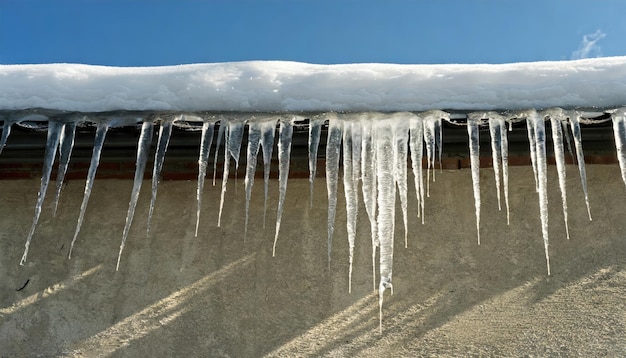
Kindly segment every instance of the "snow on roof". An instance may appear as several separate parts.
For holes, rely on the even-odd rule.
[[[34,108],[89,112],[120,110],[234,111],[420,111],[434,109],[465,110],[519,109],[554,107],[614,108],[626,105],[626,56],[585,60],[484,65],[420,65],[374,64],[319,65],[293,62],[265,61],[201,64],[160,67],[111,67],[74,64],[0,65],[0,110],[14,110]]]

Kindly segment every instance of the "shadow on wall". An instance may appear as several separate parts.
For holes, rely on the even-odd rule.
[[[625,193],[618,166],[587,166],[593,222],[588,221],[576,167],[568,166],[568,194],[571,240],[566,241],[555,167],[549,167],[551,256],[553,276],[546,276],[537,197],[531,167],[511,167],[511,226],[506,226],[506,213],[497,209],[492,169],[482,169],[482,245],[477,246],[470,171],[462,170],[439,172],[426,203],[426,224],[417,219],[415,192],[409,191],[409,248],[404,249],[402,216],[398,205],[394,265],[394,295],[385,295],[383,334],[378,333],[378,295],[372,291],[371,246],[366,211],[360,207],[352,293],[348,294],[348,249],[343,196],[339,200],[330,271],[326,259],[326,192],[321,180],[317,181],[313,208],[309,208],[308,180],[290,180],[276,256],[271,258],[278,182],[272,181],[266,229],[263,225],[262,185],[253,189],[248,237],[244,240],[244,182],[230,180],[221,228],[216,226],[220,184],[206,188],[199,237],[195,237],[195,182],[163,182],[159,192],[151,237],[146,237],[145,225],[150,193],[143,192],[118,273],[115,267],[132,182],[117,180],[97,180],[72,260],[66,259],[82,196],[83,181],[71,181],[66,185],[56,219],[51,216],[51,208],[46,205],[25,266],[18,266],[38,189],[38,181],[4,181],[0,187],[0,276],[4,278],[0,283],[0,356],[191,356],[416,356],[481,354],[495,356],[543,355],[612,356],[626,354],[626,282]]]

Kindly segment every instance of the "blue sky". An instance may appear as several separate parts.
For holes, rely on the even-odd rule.
[[[527,0],[521,1],[419,0],[227,0],[221,1],[161,0],[0,0],[0,64],[61,62],[124,66],[144,66],[252,60],[287,60],[317,63],[492,63],[550,60],[567,60],[573,57],[626,56],[626,0]]]

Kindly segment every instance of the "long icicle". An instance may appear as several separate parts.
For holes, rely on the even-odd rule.
[[[60,152],[59,164],[56,181],[56,189],[53,204],[53,216],[56,217],[56,213],[64,179],[70,160],[71,155],[74,144],[74,140],[77,123],[75,120],[64,124],[64,129],[61,135],[59,147]]]
[[[546,113],[550,119],[554,152],[556,162],[560,191],[561,191],[562,205],[567,240],[571,239],[570,238],[568,220],[568,208],[567,203],[566,180],[565,155],[564,149],[562,125],[561,124],[563,120],[565,120],[562,109],[558,108],[546,111]]]
[[[409,122],[412,114],[405,112],[395,114],[392,118],[394,122],[393,130],[394,140],[394,148],[393,152],[394,166],[394,178],[399,194],[401,206],[404,228],[404,244],[406,249],[408,245],[408,186],[407,182],[408,160]]]
[[[476,227],[477,233],[477,241],[479,246],[481,244],[480,235],[480,211],[481,207],[480,188],[480,179],[479,140],[479,134],[478,127],[481,121],[482,114],[472,115],[475,113],[471,113],[468,117],[467,124],[467,128],[469,140],[470,159],[473,187],[473,191],[475,206]]]
[[[361,118],[362,134],[361,156],[362,188],[363,199],[370,224],[370,229],[372,249],[372,267],[373,289],[376,290],[376,251],[379,244],[377,233],[376,209],[377,205],[376,166],[376,162],[374,142],[374,132],[372,128],[372,120],[369,118]]]
[[[227,190],[227,185],[230,169],[230,158],[232,157],[235,161],[235,175],[236,175],[238,167],[241,143],[243,136],[243,132],[245,121],[241,120],[233,121],[229,120],[225,123],[227,124],[225,147],[225,156],[220,203],[217,227],[221,226],[221,220],[222,216],[226,190]]]
[[[227,188],[227,183],[229,175],[230,158],[229,149],[229,142],[230,122],[223,119],[220,123],[220,129],[224,126],[224,133],[225,143],[224,154],[223,173],[221,187],[220,201],[218,215],[218,219],[217,226],[220,227],[221,225],[221,220],[225,197],[225,195]],[[218,146],[220,137],[218,133]],[[220,149],[216,149],[216,154],[218,150]]]
[[[218,161],[219,150],[221,143],[223,137],[224,137],[226,129],[226,120],[222,117],[219,122],[218,134],[217,137],[216,148],[213,167],[213,181],[212,183],[214,187],[216,183],[216,181],[217,161]],[[225,148],[226,152],[228,150],[226,146]]]
[[[502,158],[501,131],[502,129],[500,124],[501,118],[498,118],[495,114],[487,113],[486,116],[488,120],[490,133],[491,142],[492,158],[492,162],[494,173],[496,188],[497,195],[498,209],[500,211],[502,210],[501,203],[501,164]]]
[[[130,202],[123,234],[122,240],[119,251],[116,267],[116,271],[118,272],[123,250],[129,233],[138,199],[144,175],[147,160],[150,149],[153,133],[153,121],[151,119],[143,121],[141,132],[138,142],[138,146],[136,162],[136,168]]]
[[[262,126],[261,143],[263,157],[264,169],[264,199],[263,222],[263,228],[265,228],[266,223],[267,203],[269,184],[269,180],[271,165],[271,161],[275,137],[277,119],[276,118],[265,121]]]
[[[534,134],[534,141],[530,143],[531,147],[535,146],[535,166],[537,169],[538,191],[540,210],[541,227],[544,245],[548,277],[551,275],[550,267],[549,252],[548,219],[548,206],[547,183],[547,169],[546,154],[545,131],[545,126],[544,119],[534,110],[528,112],[527,119],[527,125],[532,126]]]
[[[96,173],[99,164],[103,146],[109,126],[110,121],[104,120],[98,122],[95,136],[92,156],[85,185],[84,193],[76,228],[70,247],[68,256],[71,260],[72,251],[80,231],[92,189]]]
[[[249,217],[249,210],[252,187],[253,187],[255,174],[257,165],[257,159],[260,148],[261,137],[262,131],[261,133],[262,124],[256,121],[251,121],[248,126],[248,138],[246,168],[245,179],[244,179],[246,203],[245,206],[245,216],[244,237],[244,241],[247,237]]]
[[[385,289],[390,288],[393,295],[392,277],[395,210],[396,186],[394,182],[394,164],[392,160],[376,160],[377,166],[376,170],[377,176],[377,185],[378,193],[377,197],[378,205],[378,235],[380,242],[380,258],[379,269],[380,273],[379,294],[379,330],[382,335],[382,309]],[[393,123],[388,120],[379,120],[375,125],[377,137],[375,143],[376,152],[378,158],[384,158],[393,152],[394,141],[392,127]]]
[[[328,217],[327,221],[328,227],[328,237],[327,241],[328,259],[328,267],[330,270],[331,260],[332,240],[333,236],[337,202],[338,172],[342,135],[342,129],[341,124],[334,113],[330,113],[328,117],[329,124],[326,151],[326,179],[328,203]]]
[[[537,152],[536,154],[537,149],[536,145],[529,145],[531,161],[536,187],[536,192],[539,192],[538,174],[537,161]],[[536,139],[536,131],[535,133],[536,128],[532,125],[531,121],[527,120],[526,123],[527,127],[527,131],[529,143],[533,144],[537,142]]]
[[[621,108],[611,115],[613,124],[614,138],[618,160],[620,167],[622,179],[626,186],[626,108]]]
[[[151,225],[157,194],[158,185],[160,181],[160,176],[162,169],[165,156],[168,146],[172,131],[173,119],[169,119],[161,122],[158,139],[153,166],[151,193],[151,198],[147,223],[147,235],[149,235],[151,229]]]
[[[574,139],[578,164],[582,187],[583,191],[588,214],[589,220],[592,221],[589,202],[587,186],[587,181],[585,163],[583,149],[582,144],[581,131],[579,122],[580,114],[576,111],[571,111],[566,114],[569,118],[571,128]]]
[[[308,149],[309,160],[309,171],[310,193],[310,207],[314,206],[313,205],[313,194],[314,182],[316,174],[317,168],[317,157],[321,134],[322,125],[324,121],[322,118],[311,118],[309,126]]]
[[[201,143],[198,162],[199,170],[197,185],[197,191],[196,195],[197,199],[196,220],[195,237],[197,237],[198,233],[202,203],[202,199],[209,155],[214,133],[214,122],[206,120],[203,122]]]
[[[64,126],[64,124],[54,120],[50,119],[48,123],[48,129],[46,146],[40,188],[38,195],[37,202],[35,206],[35,212],[32,224],[28,234],[24,252],[19,265],[24,265],[27,257],[31,241],[35,231],[41,212],[47,189],[49,182],[50,176],[54,162],[57,149]]]
[[[275,256],[277,240],[279,235],[285,199],[289,172],[289,166],[293,128],[293,119],[281,120],[280,122],[278,150],[279,164],[279,198],[276,221],[276,227],[273,247],[272,252],[272,256]]]
[[[342,144],[343,156],[343,183],[346,206],[346,226],[348,235],[349,253],[349,279],[348,292],[351,293],[352,285],[352,273],[356,232],[356,228],[358,208],[358,200],[356,184],[353,174],[354,165],[352,152],[353,148],[353,140],[352,136],[353,130],[353,120],[341,120],[343,128]]]
[[[508,140],[507,127],[506,122],[502,116],[500,126],[501,142],[500,140],[501,146],[502,168],[502,173],[503,185],[507,218],[507,225],[510,225],[510,217],[509,194],[509,180],[508,157]]]

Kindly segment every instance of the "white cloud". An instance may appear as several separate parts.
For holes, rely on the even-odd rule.
[[[601,57],[601,48],[597,43],[607,35],[598,29],[597,31],[591,34],[584,35],[578,49],[572,53],[571,59],[581,59],[593,57]]]

